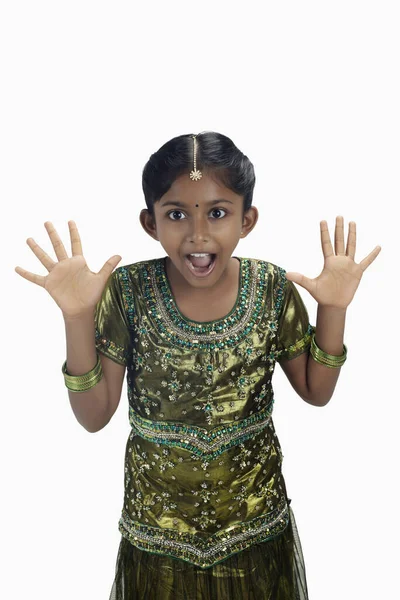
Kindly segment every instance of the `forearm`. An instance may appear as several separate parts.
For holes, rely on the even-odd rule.
[[[95,344],[95,335],[94,312],[91,312],[84,316],[70,320],[64,317],[66,336],[67,358],[67,372],[71,375],[82,375],[90,371],[96,365],[97,355]],[[100,381],[89,390],[82,392],[75,392],[68,390],[71,407],[79,423],[89,432],[94,432],[104,427],[108,420],[108,396],[106,380],[104,374]]]
[[[315,338],[316,344],[326,353],[339,356],[343,353],[344,334],[346,313],[346,309],[339,309],[318,305]],[[322,406],[328,403],[332,396],[342,367],[337,368],[333,368],[322,365],[315,361],[309,352],[307,366],[307,383],[309,400],[312,404]]]

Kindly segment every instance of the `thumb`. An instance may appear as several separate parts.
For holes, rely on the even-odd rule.
[[[108,279],[112,272],[120,261],[121,261],[122,257],[118,255],[114,255],[105,263],[99,272],[104,278],[106,280]]]
[[[312,286],[313,288],[313,283],[311,279],[299,273],[295,272],[286,272],[286,277],[288,280],[293,282],[299,285],[308,291],[311,292]]]

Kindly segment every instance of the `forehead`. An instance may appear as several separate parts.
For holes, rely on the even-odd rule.
[[[236,204],[242,203],[242,197],[228,188],[215,177],[203,173],[202,179],[195,181],[191,180],[188,173],[177,178],[173,183],[167,193],[163,195],[158,203],[161,208],[166,201],[176,201],[189,204],[193,203],[204,204],[212,200],[219,198],[224,198]]]

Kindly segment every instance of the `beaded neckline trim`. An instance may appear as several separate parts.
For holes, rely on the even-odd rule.
[[[198,426],[188,425],[177,422],[154,421],[141,417],[130,405],[129,410],[130,423],[132,427],[139,436],[152,442],[174,447],[180,447],[188,450],[203,460],[213,460],[226,450],[245,441],[266,427],[270,421],[273,409],[274,399],[272,398],[268,405],[264,410],[245,418],[238,422],[233,422],[219,425],[210,430]]]
[[[241,257],[241,283],[236,304],[233,310],[224,318],[209,322],[197,323],[187,319],[179,312],[169,285],[164,266],[164,257],[144,264],[143,268],[145,295],[149,311],[156,323],[161,336],[174,345],[184,348],[213,349],[234,346],[256,326],[262,316],[267,266],[265,262]]]
[[[122,535],[138,548],[159,554],[165,554],[191,563],[203,568],[208,568],[255,543],[266,541],[282,533],[289,523],[289,506],[285,496],[282,496],[276,508],[270,512],[246,522],[241,522],[206,538],[187,532],[181,532],[176,529],[154,527],[145,525],[131,519],[124,508],[119,523],[119,530]]]

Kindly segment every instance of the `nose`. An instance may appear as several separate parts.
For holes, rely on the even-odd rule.
[[[189,240],[196,243],[200,241],[208,240],[209,236],[209,223],[208,218],[201,215],[196,215],[190,220],[189,231]]]

